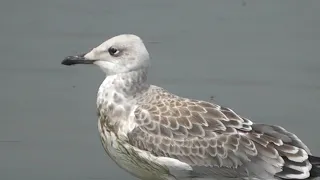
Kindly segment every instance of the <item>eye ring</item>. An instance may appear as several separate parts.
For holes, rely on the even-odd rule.
[[[120,51],[117,49],[113,47],[110,47],[108,50],[108,51],[111,56],[117,56],[118,55]]]

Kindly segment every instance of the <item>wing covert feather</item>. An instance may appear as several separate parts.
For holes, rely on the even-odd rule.
[[[270,178],[276,175],[283,178],[296,176],[292,173],[292,169],[303,174],[306,178],[311,167],[308,159],[309,149],[295,135],[278,126],[272,126],[260,124],[253,124],[249,119],[241,117],[232,110],[209,102],[188,99],[179,97],[162,91],[161,95],[149,96],[136,109],[134,113],[134,117],[138,126],[131,131],[128,135],[129,143],[143,150],[147,150],[156,156],[163,156],[177,159],[188,164],[198,170],[203,168],[207,171],[212,171],[212,167],[227,168],[229,173],[233,174],[244,175],[247,170],[252,171],[258,177]]]
[[[255,156],[257,152],[253,143],[245,136],[240,135],[238,131],[246,132],[251,130],[251,121],[240,117],[230,109],[226,108],[210,103],[203,101],[192,100],[181,98],[172,98],[168,99],[164,98],[156,101],[150,101],[138,107],[135,111],[135,119],[138,125],[129,135],[130,142],[141,149],[147,150],[158,156],[167,156],[176,158],[191,165],[198,166],[222,166],[235,168],[250,160],[251,156]]]

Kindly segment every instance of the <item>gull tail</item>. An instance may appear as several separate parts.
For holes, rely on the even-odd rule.
[[[258,144],[263,140],[266,142],[271,143],[270,148],[271,150],[273,147],[282,158],[283,160],[275,161],[271,158],[267,156],[269,164],[265,164],[265,167],[271,167],[270,164],[275,167],[280,164],[282,164],[281,171],[276,172],[274,175],[276,178],[285,180],[294,179],[315,179],[320,176],[320,157],[313,156],[307,146],[294,134],[290,132],[279,126],[275,126],[262,124],[253,124],[252,127],[254,132],[260,134],[259,139],[249,134],[250,138]],[[263,146],[256,146],[261,148],[257,150],[260,151],[262,156],[265,160],[267,158],[263,156],[262,152],[266,150]],[[267,169],[270,174],[274,173],[273,169]]]
[[[310,176],[311,180],[313,178],[320,177],[320,157],[316,157],[316,156],[309,155],[308,161],[309,159],[309,161],[312,165],[312,169],[310,171]]]

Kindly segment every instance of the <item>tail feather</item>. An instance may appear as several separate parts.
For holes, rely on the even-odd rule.
[[[316,156],[309,155],[309,158],[308,159],[312,165],[312,169],[310,171],[310,178],[320,177],[320,157],[316,157]]]
[[[312,165],[317,165],[315,166],[320,165],[320,157],[316,157],[316,156],[309,155],[308,159]]]
[[[257,137],[251,137],[255,134],[249,134],[248,136],[256,143],[257,147],[261,147],[258,145],[262,142],[266,144],[267,149],[275,149],[278,155],[281,156],[282,161],[278,161],[278,163],[282,164],[282,169],[274,174],[274,176],[280,179],[315,179],[316,177],[320,177],[320,157],[312,156],[310,151],[308,148],[297,136],[281,127],[262,124],[253,124],[252,128],[255,133],[260,135]],[[260,156],[264,157],[265,156],[269,157],[268,154],[262,154],[265,151],[259,150]],[[267,161],[274,166],[276,162]],[[272,173],[275,171],[266,171]],[[258,138],[260,141],[255,140]]]

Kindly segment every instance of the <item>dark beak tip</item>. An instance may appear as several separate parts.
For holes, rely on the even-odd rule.
[[[62,65],[71,66],[69,65],[74,65],[73,61],[72,60],[72,56],[69,56],[65,58],[61,63]]]
[[[66,61],[64,59],[61,63],[62,65],[66,65],[69,66],[71,64]]]

